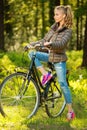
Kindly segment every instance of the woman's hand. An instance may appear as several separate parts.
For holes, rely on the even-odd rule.
[[[25,51],[27,51],[32,48],[34,47],[30,45],[26,45],[24,48]]]
[[[35,44],[34,47],[40,47],[40,44]]]
[[[44,46],[48,46],[51,45],[51,42],[46,42],[45,41]]]

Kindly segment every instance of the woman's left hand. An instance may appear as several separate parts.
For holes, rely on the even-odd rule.
[[[45,41],[44,46],[48,46],[52,43],[50,42],[46,42]]]
[[[40,44],[35,44],[34,48],[35,47],[40,47]]]

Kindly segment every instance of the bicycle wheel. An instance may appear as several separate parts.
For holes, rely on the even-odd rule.
[[[27,85],[28,81],[26,77],[26,74],[25,73],[21,73],[17,72],[19,73],[15,73],[8,76],[2,83],[0,87],[0,101],[1,107],[0,107],[2,115],[4,116],[6,115],[13,118],[13,117],[16,118],[19,116],[19,118],[24,118],[28,117],[29,118],[33,116],[36,112],[38,108],[38,106],[40,102],[39,91],[37,85],[33,79],[31,77],[29,84],[28,83]]]
[[[52,118],[55,118],[61,115],[64,110],[64,109],[66,105],[66,103],[62,92],[60,88],[60,86],[56,80],[57,79],[55,75],[55,79],[54,77],[53,81],[50,82],[50,85],[49,90],[47,96],[46,102],[45,106],[47,115]],[[55,80],[55,84],[54,82]]]

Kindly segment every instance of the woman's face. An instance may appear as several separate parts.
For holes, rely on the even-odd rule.
[[[63,11],[58,9],[59,10],[55,9],[54,14],[54,18],[55,22],[59,23],[57,22],[61,23],[60,22],[64,21],[64,19],[65,15]]]

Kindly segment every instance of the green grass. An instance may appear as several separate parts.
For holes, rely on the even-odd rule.
[[[68,123],[66,119],[67,107],[64,111],[61,117],[59,117],[55,119],[49,118],[46,113],[44,107],[40,107],[38,110],[38,111],[34,117],[30,119],[21,118],[20,115],[17,114],[17,116],[13,111],[11,114],[11,111],[9,117],[3,118],[1,114],[0,117],[0,130],[87,130],[87,69],[83,68],[80,68],[82,61],[82,51],[70,51],[72,52],[67,52],[68,56],[67,66],[70,71],[69,77],[70,89],[72,94],[73,102],[73,107],[75,111],[76,115],[76,119]],[[0,54],[0,83],[2,82],[3,78],[4,78],[11,73],[12,73],[16,70],[17,70],[21,71],[21,67],[23,71],[26,71],[29,64],[29,61],[26,53],[25,56],[24,62],[22,62],[22,53],[13,52],[5,53],[4,52]],[[13,118],[10,118],[11,117]]]

